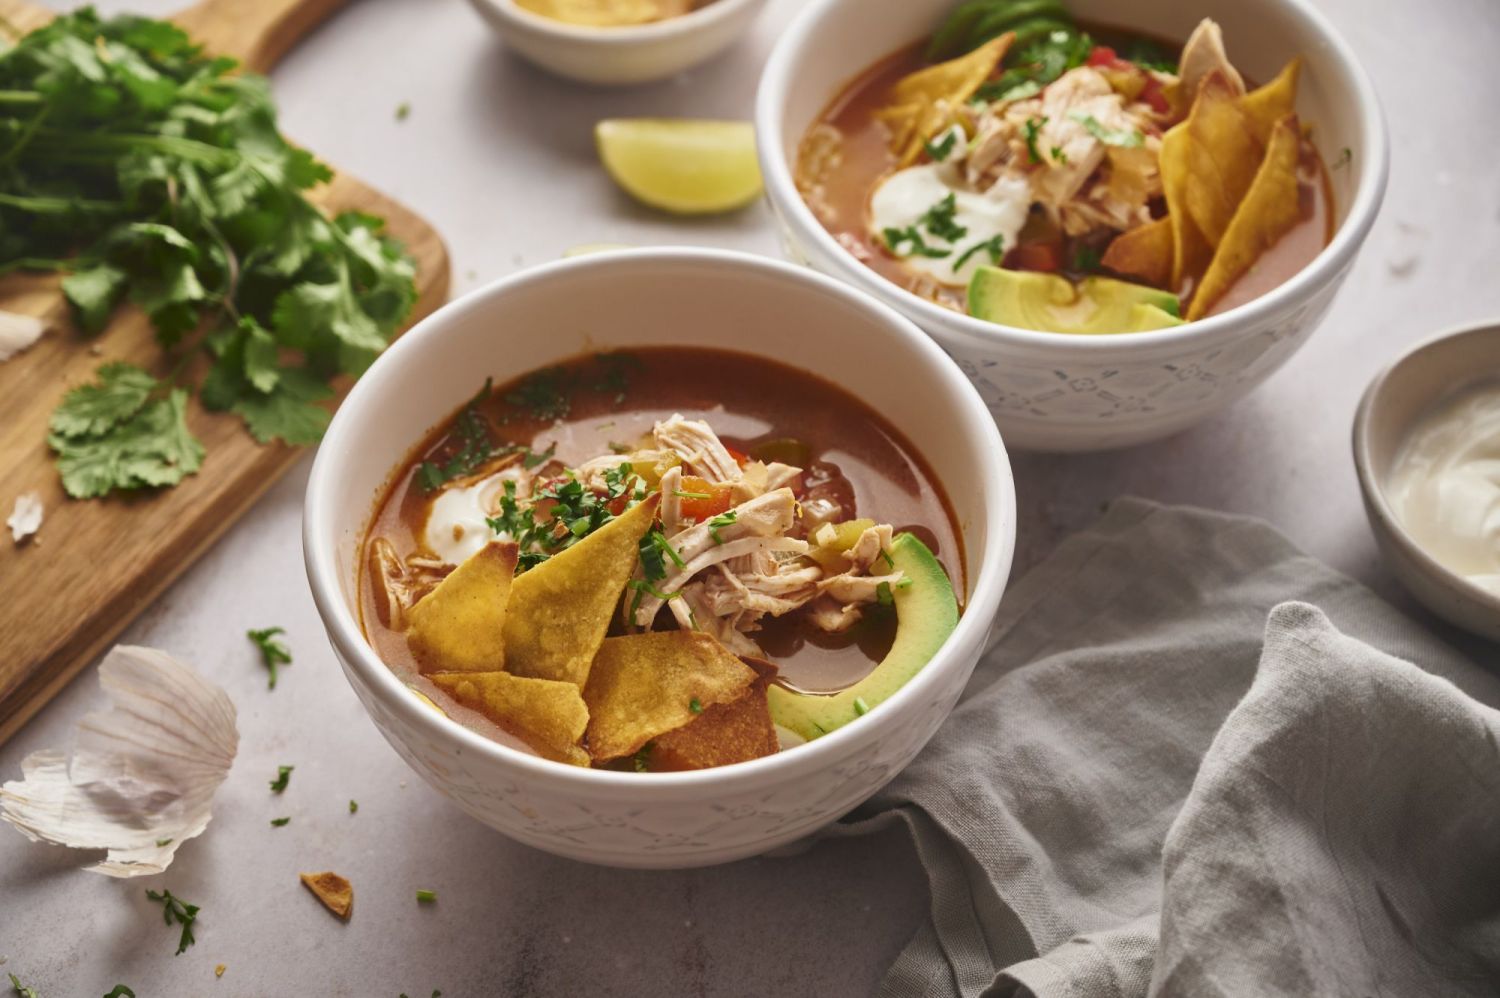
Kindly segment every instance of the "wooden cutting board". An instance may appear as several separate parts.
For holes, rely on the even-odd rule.
[[[302,449],[255,443],[235,415],[210,413],[193,404],[187,421],[208,452],[200,471],[175,488],[128,498],[78,501],[65,497],[46,442],[48,416],[67,389],[91,380],[98,365],[125,359],[164,377],[167,368],[146,318],[124,310],[101,336],[85,340],[71,328],[55,277],[12,275],[0,280],[0,309],[48,318],[54,327],[28,351],[0,364],[0,522],[9,515],[18,494],[38,490],[46,510],[40,535],[19,547],[0,529],[0,744],[8,739],[86,665],[96,659],[116,636],[300,458]],[[303,35],[343,4],[344,0],[205,0],[173,18],[212,51],[238,57],[251,69],[265,71]],[[439,235],[415,213],[335,168],[336,178],[313,197],[330,212],[355,209],[380,215],[417,260],[419,297],[412,322],[444,303],[450,286],[448,257]],[[52,12],[18,0],[0,0],[0,17],[24,31],[45,24]],[[228,635],[264,621],[225,621]]]

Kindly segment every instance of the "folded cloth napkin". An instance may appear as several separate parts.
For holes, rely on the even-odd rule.
[[[1500,711],[1500,682],[1357,584],[1302,553],[1263,522],[1123,499],[1093,528],[1068,540],[1006,594],[989,648],[953,715],[911,767],[828,835],[861,834],[898,824],[909,829],[931,883],[931,915],[890,971],[882,989],[888,995],[1187,996],[1492,996],[1500,994]]]

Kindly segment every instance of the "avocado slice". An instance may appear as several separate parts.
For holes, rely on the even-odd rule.
[[[1137,332],[1182,325],[1179,299],[1171,292],[1106,277],[1087,277],[1075,283],[1053,274],[981,266],[975,273],[968,288],[969,313],[980,319],[1029,330],[1082,334],[1104,334]]]
[[[939,561],[921,541],[908,532],[894,537],[889,553],[895,571],[901,572],[912,584],[893,589],[892,595],[897,616],[897,632],[890,651],[872,672],[852,686],[833,695],[800,693],[773,684],[768,691],[769,708],[773,722],[811,740],[849,723],[890,697],[925,666],[955,629],[959,613],[952,586]]]

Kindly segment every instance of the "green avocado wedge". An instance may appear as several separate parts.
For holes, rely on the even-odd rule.
[[[1077,334],[1112,334],[1147,331],[1181,325],[1179,299],[1171,292],[1105,277],[1086,277],[1075,284],[1058,275],[981,266],[975,273],[968,288],[969,314],[981,319],[1028,330]]]
[[[803,694],[773,684],[768,691],[771,720],[810,741],[851,722],[890,697],[923,668],[952,633],[958,622],[958,608],[951,583],[934,554],[911,533],[895,536],[889,552],[895,571],[901,572],[912,584],[892,589],[897,625],[896,637],[888,654],[865,679],[836,694]]]

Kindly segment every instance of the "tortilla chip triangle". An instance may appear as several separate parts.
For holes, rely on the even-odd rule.
[[[1288,115],[1279,122],[1271,134],[1269,147],[1247,194],[1239,206],[1214,258],[1193,298],[1186,318],[1190,321],[1202,317],[1233,284],[1254,266],[1256,261],[1297,223],[1301,213],[1297,173],[1301,138],[1296,115]]]
[[[705,708],[687,725],[660,735],[655,739],[649,759],[652,771],[692,770],[732,764],[773,754],[779,750],[779,743],[769,711],[767,689],[777,670],[775,666],[762,660],[742,658],[757,674],[757,678],[737,699]]]
[[[995,71],[1014,37],[1013,33],[1006,33],[960,57],[927,67],[903,77],[891,89],[889,106],[876,113],[892,130],[892,149],[898,154],[900,166],[905,167],[915,162],[927,140],[956,119],[957,111]]]
[[[408,645],[422,672],[447,671],[491,671],[505,668],[505,655],[502,632],[519,552],[515,542],[492,541],[449,574],[438,586],[411,608]]]
[[[515,580],[503,632],[507,670],[519,676],[571,682],[581,688],[589,678],[590,668],[619,600],[637,564],[639,543],[654,521],[660,497],[658,492],[569,548],[525,572]]]
[[[494,671],[481,673],[438,673],[431,676],[431,681],[463,705],[477,711],[502,728],[516,734],[546,757],[587,767],[590,758],[578,745],[588,723],[588,711],[577,686],[571,683],[515,676],[505,672]]]
[[[1117,273],[1136,278],[1155,287],[1171,287],[1174,249],[1173,228],[1170,218],[1164,217],[1124,232],[1110,242],[1101,260],[1103,266]]]
[[[319,873],[303,873],[299,875],[301,881],[327,909],[338,917],[347,920],[352,912],[353,896],[352,884],[345,878],[330,871]]]
[[[758,674],[707,634],[689,631],[666,631],[605,639],[599,651],[583,695],[589,712],[588,730],[589,752],[597,762],[631,756],[656,737],[687,725],[713,706],[738,700],[756,679]]]
[[[1185,283],[1201,274],[1212,256],[1212,248],[1193,220],[1187,205],[1187,159],[1191,141],[1184,121],[1166,132],[1161,142],[1160,169],[1171,237],[1172,256],[1169,287],[1180,294],[1183,290]]]
[[[1263,144],[1233,89],[1221,74],[1215,72],[1205,80],[1184,126],[1191,140],[1186,147],[1183,196],[1192,220],[1211,246],[1217,247],[1237,207],[1248,189],[1263,155]]]

